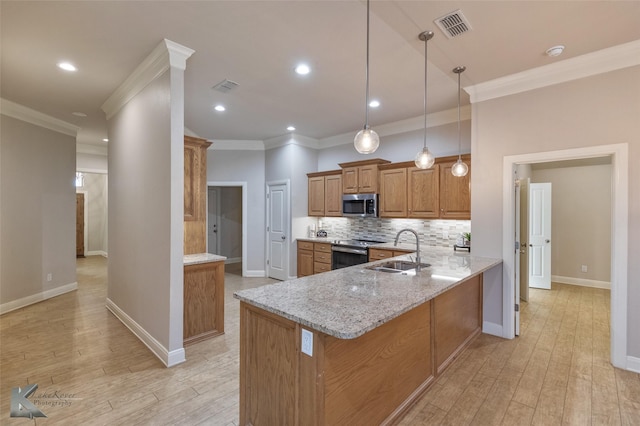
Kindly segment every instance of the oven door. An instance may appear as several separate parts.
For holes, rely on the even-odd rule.
[[[361,249],[334,245],[332,248],[332,269],[338,269],[356,265],[368,262],[368,253],[367,249]]]

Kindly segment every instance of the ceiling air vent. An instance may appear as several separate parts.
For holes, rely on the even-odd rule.
[[[437,19],[434,21],[441,30],[448,38],[452,38],[460,35],[471,30],[472,28],[469,22],[463,14],[461,10],[457,10]]]
[[[226,79],[211,87],[213,88],[211,89],[218,91],[222,93],[226,93],[239,86],[239,84],[233,81]]]

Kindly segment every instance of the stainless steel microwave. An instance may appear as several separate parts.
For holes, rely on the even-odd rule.
[[[378,194],[343,194],[342,208],[343,216],[352,217],[378,217]]]

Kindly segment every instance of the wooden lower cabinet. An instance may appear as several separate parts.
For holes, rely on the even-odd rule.
[[[331,243],[315,243],[307,241],[298,241],[297,258],[297,276],[300,277],[307,276],[323,272],[330,271],[332,267],[332,260]]]
[[[298,323],[242,302],[240,310],[240,424],[257,426],[268,425],[373,425],[397,423],[433,382],[480,332],[482,320],[482,279],[479,275],[355,339],[339,339],[313,330],[313,357],[301,353],[301,332],[304,327]]]
[[[314,274],[314,257],[313,244],[312,242],[298,241],[297,256],[297,277],[309,276]]]
[[[397,250],[379,249],[373,248],[369,248],[369,254],[368,259],[370,262],[372,261],[385,259],[403,255],[410,253],[413,253],[413,251]]]
[[[184,308],[183,335],[184,345],[195,343],[224,333],[224,261],[217,261],[184,266],[184,291],[183,298]]]

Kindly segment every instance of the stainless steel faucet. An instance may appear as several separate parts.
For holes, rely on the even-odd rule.
[[[399,237],[404,231],[413,233],[416,238],[416,264],[417,264],[416,268],[416,272],[419,272],[421,268],[420,263],[421,265],[420,252],[420,246],[418,234],[413,230],[408,228],[399,231],[395,237],[394,246],[397,246]]]

